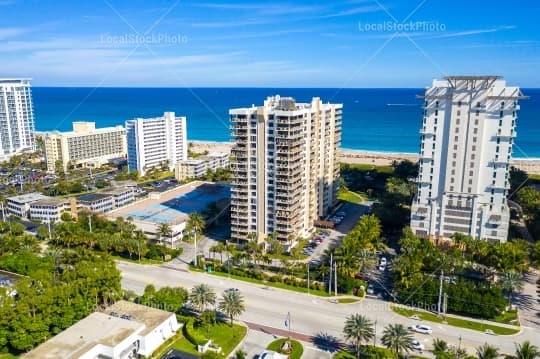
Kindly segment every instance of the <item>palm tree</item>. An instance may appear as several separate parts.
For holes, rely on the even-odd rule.
[[[194,238],[196,240],[199,234],[203,232],[206,225],[205,221],[201,214],[196,212],[194,212],[190,214],[188,220],[186,224],[186,230],[189,232],[193,232]]]
[[[376,257],[375,257],[373,252],[371,251],[365,250],[361,250],[358,254],[359,269],[361,273],[364,273],[375,265],[376,261]]]
[[[442,355],[446,353],[448,350],[449,349],[448,344],[447,342],[441,339],[437,338],[436,337],[433,341],[433,351],[434,353],[437,357]]]
[[[516,344],[516,350],[515,355],[516,359],[531,359],[540,358],[540,350],[537,346],[533,345],[531,345],[529,341],[526,341],[521,344]]]
[[[231,328],[233,325],[234,317],[238,316],[244,312],[245,310],[244,302],[243,298],[239,292],[234,290],[224,291],[221,301],[219,303],[219,309],[224,313],[230,318],[230,322]]]
[[[164,238],[170,238],[172,235],[172,231],[170,225],[167,223],[159,223],[157,230],[156,229],[156,234],[159,238],[160,242],[164,243],[163,242]]]
[[[501,287],[508,292],[508,298],[509,306],[511,306],[512,295],[514,291],[521,291],[523,288],[523,280],[522,276],[518,273],[514,272],[506,272],[501,276],[500,281]]]
[[[204,284],[200,284],[193,287],[191,292],[189,296],[189,302],[197,308],[200,314],[205,311],[208,305],[214,305],[216,301],[216,294],[208,285]]]
[[[481,346],[476,349],[478,359],[494,359],[499,357],[500,356],[499,351],[497,348],[493,346],[486,343],[485,344]]]
[[[389,324],[384,330],[381,340],[384,345],[393,352],[396,358],[404,351],[408,351],[412,349],[411,343],[413,339],[412,335],[408,331],[404,325],[400,324]]]
[[[346,319],[345,324],[343,331],[347,340],[351,340],[355,347],[355,351],[358,359],[360,357],[360,350],[362,341],[369,341],[374,337],[374,333],[373,322],[363,315],[357,314],[353,314]]]

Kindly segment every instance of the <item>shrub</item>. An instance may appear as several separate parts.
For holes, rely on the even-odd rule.
[[[184,335],[189,341],[195,345],[204,345],[207,341],[206,337],[205,337],[197,332],[194,327],[194,320],[193,318],[189,318],[189,319],[184,325],[182,329]]]

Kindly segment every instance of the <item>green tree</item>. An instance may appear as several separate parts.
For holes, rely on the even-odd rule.
[[[208,336],[210,327],[216,323],[216,312],[212,310],[204,310],[198,318],[198,321],[199,325],[205,327]]]
[[[208,285],[204,284],[200,284],[193,287],[191,292],[189,295],[189,301],[192,305],[196,307],[199,313],[201,313],[210,305],[214,305],[216,301],[216,294]]]
[[[202,234],[205,228],[206,224],[204,219],[200,213],[194,212],[189,214],[188,220],[186,224],[186,230],[190,235],[192,234],[193,235],[196,240],[200,234]]]
[[[362,341],[366,342],[374,338],[374,329],[373,322],[363,315],[357,314],[352,314],[351,316],[347,317],[343,331],[346,339],[353,342],[357,358],[360,358],[360,352]]]
[[[396,358],[404,351],[408,352],[413,348],[411,343],[413,339],[412,335],[408,331],[402,324],[390,324],[384,328],[383,335],[381,339],[382,344],[386,347],[391,350]]]
[[[540,351],[538,347],[534,345],[533,345],[528,341],[526,341],[521,344],[516,343],[516,348],[515,355],[516,359],[533,359],[540,358]]]
[[[245,306],[243,298],[239,292],[234,290],[230,290],[224,292],[218,306],[220,311],[227,315],[230,319],[230,324],[232,328],[233,325],[234,317],[241,315],[245,310]]]
[[[165,238],[166,238],[170,239],[172,235],[172,231],[170,225],[167,223],[159,223],[156,233],[161,243],[163,243]]]
[[[485,344],[477,348],[476,351],[478,359],[495,359],[499,357],[500,356],[499,351],[497,348],[493,346],[486,343]]]
[[[508,305],[511,306],[511,302],[512,296],[515,291],[521,291],[523,288],[523,277],[519,273],[511,272],[504,272],[500,278],[500,284],[503,289],[508,293]]]
[[[449,349],[448,343],[442,339],[436,338],[434,339],[433,340],[433,352],[437,358],[442,357],[446,354]]]

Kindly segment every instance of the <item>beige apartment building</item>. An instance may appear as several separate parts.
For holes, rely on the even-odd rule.
[[[95,122],[73,122],[73,131],[67,132],[57,132],[45,133],[44,138],[45,154],[48,172],[54,173],[57,161],[61,162],[65,172],[71,167],[98,167],[115,158],[125,158],[127,150],[125,129],[121,126],[101,128],[95,129]]]
[[[175,165],[175,178],[179,181],[190,179],[202,178],[207,172],[209,170],[215,171],[219,168],[226,168],[229,164],[229,153],[216,152],[193,159],[188,159],[180,162]]]
[[[263,105],[229,110],[232,140],[234,144],[231,155],[232,184],[231,193],[231,235],[234,240],[245,240],[254,235],[261,241],[267,236],[275,232],[280,240],[292,244],[289,239],[300,236],[305,237],[313,231],[315,221],[326,215],[337,202],[337,191],[339,184],[339,163],[337,153],[341,140],[342,104],[325,104],[318,98],[314,97],[310,103],[297,103],[293,98],[276,96],[266,98]]]

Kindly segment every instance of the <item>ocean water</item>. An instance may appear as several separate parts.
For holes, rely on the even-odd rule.
[[[95,121],[97,127],[123,125],[126,120],[136,117],[154,117],[168,111],[187,116],[188,138],[194,140],[226,142],[229,138],[228,109],[238,107],[248,107],[253,104],[260,105],[266,97],[272,95],[291,96],[300,102],[309,102],[314,95],[326,102],[343,103],[343,125],[342,148],[359,150],[402,153],[418,153],[420,128],[422,119],[421,99],[415,98],[423,89],[361,89],[271,88],[100,88],[59,88],[33,87],[33,93],[37,131],[70,130],[72,121]],[[540,89],[522,89],[531,98],[520,102],[521,108],[518,114],[517,127],[518,135],[514,152],[514,157],[527,158],[540,158]]]

